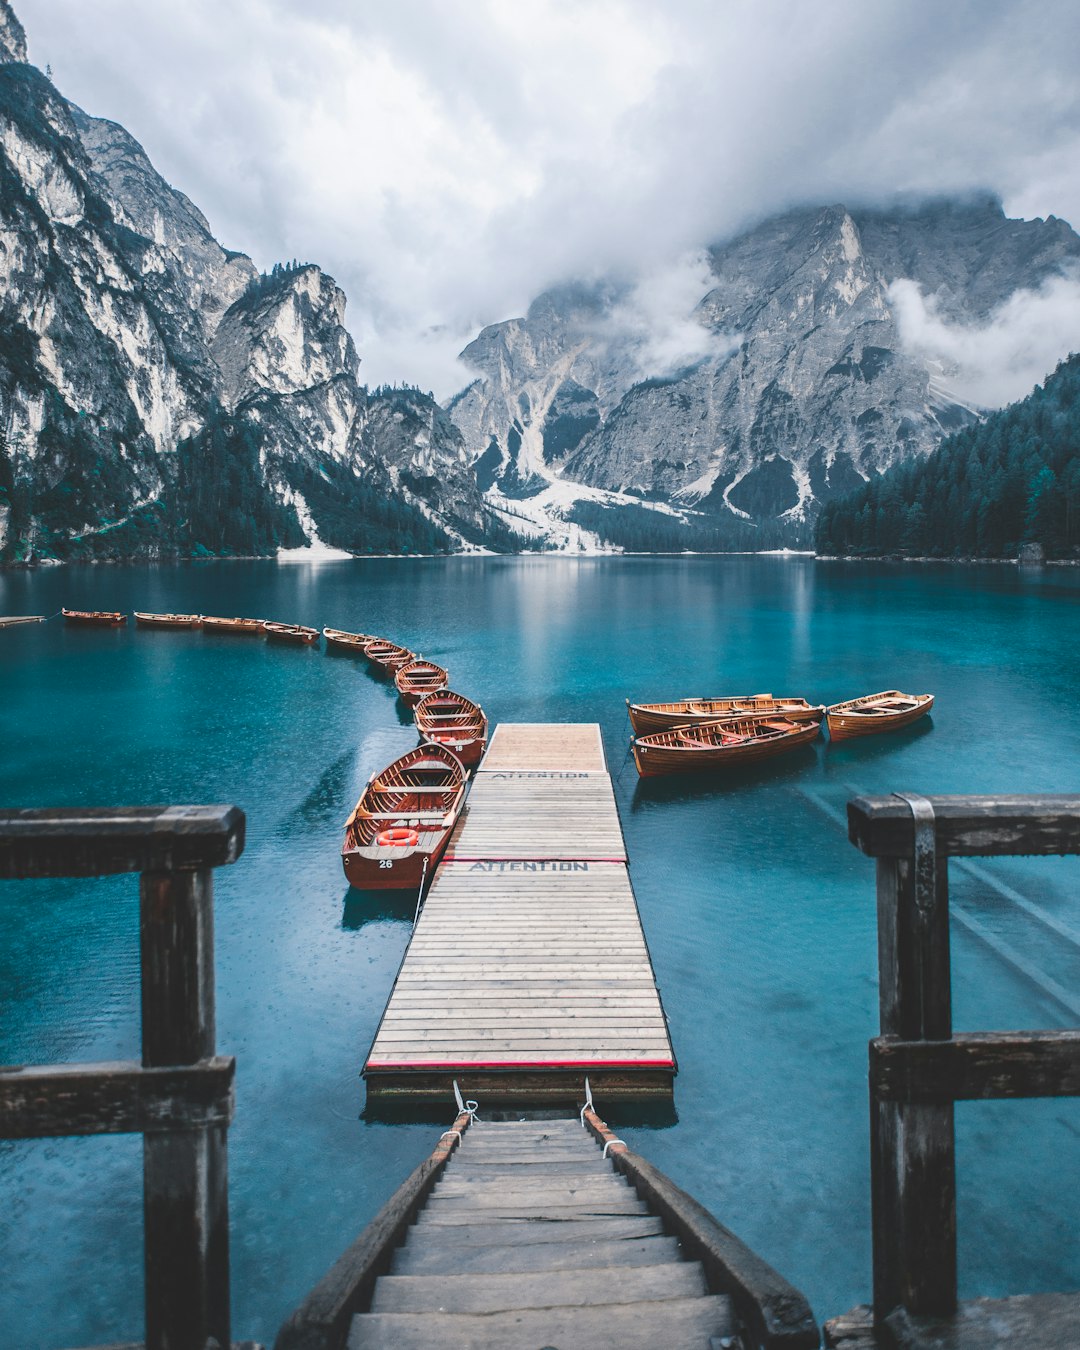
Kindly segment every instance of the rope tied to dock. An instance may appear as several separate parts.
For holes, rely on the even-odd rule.
[[[626,1142],[617,1137],[613,1137],[605,1142],[602,1153],[602,1158],[606,1159],[609,1150],[613,1145],[618,1144],[625,1148],[629,1147]]]
[[[454,1093],[459,1113],[466,1113],[470,1118],[470,1122],[479,1122],[479,1117],[477,1116],[478,1102],[474,1100],[465,1100],[463,1098],[456,1078],[453,1082]]]
[[[580,1111],[579,1118],[582,1128],[586,1128],[585,1116],[586,1112],[593,1110],[593,1104],[590,1081],[586,1074],[584,1081],[586,1101]]]

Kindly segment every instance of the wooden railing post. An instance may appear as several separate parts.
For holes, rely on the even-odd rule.
[[[219,1123],[144,1133],[144,1215],[146,1344],[149,1350],[202,1350],[211,1336],[224,1348],[230,1345],[226,1128]],[[211,1059],[215,1051],[212,870],[146,872],[141,876],[142,1061],[145,1068],[188,1065]]]
[[[946,1316],[956,1309],[957,1288],[954,1103],[918,1103],[878,1100],[871,1089],[871,1180],[875,1318],[880,1322],[901,1303],[913,1314]],[[904,797],[911,809],[911,849],[907,857],[878,857],[877,870],[881,1034],[909,1041],[944,1041],[952,1037],[951,1014],[947,857],[938,857],[933,809],[925,798]]]

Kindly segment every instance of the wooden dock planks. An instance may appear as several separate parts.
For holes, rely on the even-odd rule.
[[[597,725],[500,724],[476,776],[466,808],[425,902],[365,1067],[369,1095],[424,1096],[448,1090],[453,1076],[462,1078],[462,1088],[522,1101],[580,1094],[583,1073],[608,1078],[604,1086],[612,1095],[670,1095],[675,1061],[626,865],[625,849]]]

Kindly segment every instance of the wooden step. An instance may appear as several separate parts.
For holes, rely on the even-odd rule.
[[[421,1275],[549,1271],[611,1266],[633,1267],[658,1265],[682,1260],[682,1250],[677,1238],[659,1235],[632,1239],[587,1239],[511,1245],[501,1242],[486,1246],[477,1246],[471,1233],[469,1243],[449,1246],[444,1239],[414,1234],[406,1245],[395,1253],[391,1275]]]
[[[348,1341],[348,1350],[469,1350],[536,1350],[540,1347],[586,1347],[590,1350],[707,1350],[710,1338],[735,1334],[729,1299],[719,1295],[654,1302],[479,1314],[369,1313],[354,1317]]]
[[[576,1201],[568,1198],[544,1199],[540,1197],[529,1197],[520,1201],[493,1196],[485,1202],[468,1198],[431,1199],[417,1222],[458,1224],[509,1218],[541,1219],[547,1217],[560,1219],[619,1216],[624,1214],[643,1215],[648,1213],[647,1205],[629,1192],[626,1197],[585,1198]]]
[[[591,1304],[634,1303],[703,1296],[707,1293],[701,1263],[680,1262],[655,1266],[636,1267],[629,1278],[621,1266],[527,1273],[479,1273],[419,1276],[389,1275],[378,1279],[370,1311],[376,1313],[429,1312],[460,1313],[495,1313],[521,1309],[586,1306]]]
[[[458,1156],[445,1168],[445,1176],[459,1180],[492,1181],[504,1179],[509,1183],[516,1177],[548,1177],[554,1179],[587,1176],[601,1177],[615,1174],[609,1162],[598,1157],[584,1158],[562,1155],[555,1159],[489,1162]]]
[[[664,1233],[662,1222],[658,1216],[647,1215],[579,1216],[516,1217],[508,1220],[486,1217],[469,1225],[468,1245],[527,1245],[570,1241],[623,1240],[630,1241]],[[449,1246],[444,1230],[448,1222],[423,1223],[423,1213],[409,1232],[409,1246],[429,1237],[444,1247]]]
[[[456,1199],[429,1203],[417,1220],[417,1226],[453,1225],[457,1226],[508,1220],[535,1222],[544,1220],[561,1221],[647,1215],[649,1211],[644,1202],[630,1198],[619,1198],[600,1202],[585,1201],[577,1203],[554,1204],[541,1201],[524,1204],[477,1206]]]
[[[490,1197],[510,1197],[514,1202],[534,1199],[538,1197],[561,1201],[567,1197],[578,1198],[595,1195],[605,1198],[609,1195],[623,1196],[632,1190],[623,1178],[613,1175],[585,1175],[565,1178],[547,1177],[540,1175],[513,1176],[506,1178],[471,1180],[448,1177],[438,1182],[433,1191],[433,1197],[440,1200],[456,1197],[475,1199],[478,1204],[484,1202]]]

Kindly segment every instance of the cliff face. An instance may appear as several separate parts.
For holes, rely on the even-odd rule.
[[[264,277],[246,256],[222,249],[199,210],[156,172],[142,148],[123,128],[71,106],[41,72],[26,63],[25,37],[8,4],[0,2],[0,558],[160,556],[200,552],[272,552],[277,546],[319,541],[361,552],[452,547],[483,534],[484,509],[457,432],[438,405],[418,391],[369,391],[358,382],[359,358],[344,324],[345,296],[316,265],[278,267]],[[411,410],[407,418],[394,412],[403,397]]]
[[[907,278],[937,297],[940,314],[954,321],[978,322],[1019,288],[1032,288],[1080,256],[1080,239],[1063,221],[1009,221],[996,203],[937,203],[912,211],[852,211],[841,206],[793,211],[708,252],[710,282],[692,316],[702,331],[701,352],[683,368],[642,379],[638,332],[621,333],[619,316],[627,297],[617,286],[565,287],[540,297],[524,317],[486,328],[461,356],[481,375],[450,407],[490,494],[527,500],[575,484],[752,522],[788,520],[793,528],[816,515],[822,503],[910,456],[929,453],[946,433],[975,419],[977,413],[949,391],[948,374],[904,350],[890,291],[893,282]]]

